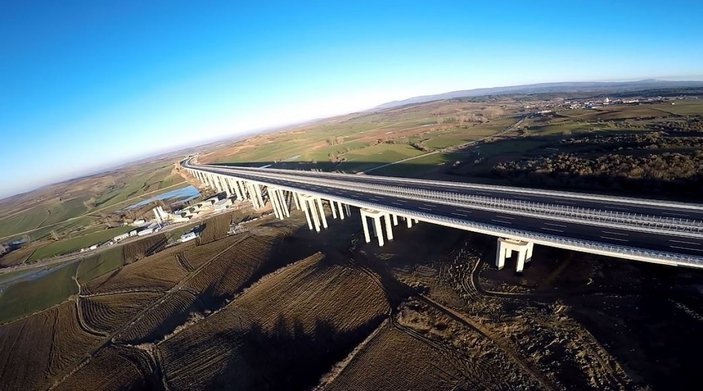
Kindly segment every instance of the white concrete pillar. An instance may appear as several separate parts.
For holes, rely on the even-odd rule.
[[[526,252],[525,259],[525,263],[529,263],[531,261],[534,245],[533,241],[532,243],[531,241],[528,245]]]
[[[397,226],[398,224],[398,216],[395,214],[392,215],[393,222],[393,226]]]
[[[349,205],[348,204],[344,206],[345,210],[347,216],[351,216],[351,210]]]
[[[230,183],[232,186],[234,190],[238,200],[243,200],[244,198],[241,191],[237,180],[231,180]]]
[[[285,217],[290,217],[290,213],[287,200],[286,201],[285,191],[280,189],[275,193],[278,195],[280,203],[279,204]]]
[[[332,215],[333,219],[335,219],[337,218],[337,214],[335,205],[333,200],[330,199],[329,202]]]
[[[262,192],[261,187],[262,186],[258,184],[254,184],[255,192],[256,192],[256,196],[258,199],[259,203],[263,209],[264,204]]]
[[[214,184],[215,182],[215,187],[218,193],[220,193],[224,192],[224,189],[222,188],[219,175],[214,175],[213,178]]]
[[[496,261],[496,267],[501,270],[504,266],[506,258],[510,257],[513,252],[517,252],[516,271],[519,273],[523,271],[525,263],[532,257],[532,251],[535,243],[514,239],[509,239],[497,238]]]
[[[526,249],[522,249],[524,250],[518,251],[518,256],[516,268],[516,272],[521,273],[523,270],[525,262],[526,254]]]
[[[256,209],[260,209],[264,206],[259,203],[259,201],[256,190],[253,183],[247,182],[246,184],[247,186],[250,199],[253,205]]]
[[[368,224],[366,215],[362,213],[361,216],[364,233],[364,235],[366,243],[370,243],[370,237]]]
[[[226,177],[224,176],[218,176],[219,181],[223,192],[226,194],[226,198],[227,198],[231,197],[232,193],[227,184]]]
[[[309,210],[306,205],[306,203],[301,200],[300,205],[304,213],[305,214],[309,229],[311,230],[314,228],[313,227],[310,214],[311,214]]]
[[[317,197],[316,200],[320,215],[323,227],[326,229],[328,226],[326,218],[326,216],[321,198]]]
[[[505,259],[505,249],[503,246],[503,242],[501,238],[497,238],[497,244],[496,255],[495,264],[498,270],[500,270],[504,267]]]
[[[374,225],[377,235],[378,243],[381,248],[384,244],[384,241],[381,223],[381,218],[377,216],[378,217],[374,217]]]
[[[310,213],[313,219],[313,223],[317,232],[320,232],[320,221],[318,212],[317,212],[314,199],[310,198],[311,197],[306,197],[306,199],[302,202],[304,202],[308,205],[305,205],[310,209]]]
[[[300,210],[302,209],[300,201],[299,196],[296,192],[292,192],[292,196],[295,206]]]
[[[413,220],[411,218],[407,217],[405,217],[406,222],[407,224],[407,228],[411,228],[412,226],[412,224]]]
[[[337,202],[339,213],[340,219],[344,221],[345,215],[343,207],[343,204],[341,202]]]
[[[280,219],[284,219],[282,214],[279,206],[279,202],[276,196],[276,190],[269,187],[267,190],[268,194],[268,197],[272,207],[275,216]]]
[[[372,222],[372,227],[371,225],[373,239],[374,238],[378,238],[379,234],[379,232],[376,226],[375,221],[376,220],[375,218],[371,218]]]
[[[385,219],[386,231],[388,241],[393,240],[393,236],[391,220],[391,216],[388,214],[387,214],[384,217]]]

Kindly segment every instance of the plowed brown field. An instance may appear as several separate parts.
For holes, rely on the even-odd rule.
[[[340,359],[374,327],[389,309],[383,290],[366,274],[342,265],[328,262],[319,254],[293,264],[261,280],[221,311],[199,322],[159,344],[166,378],[172,389],[201,389],[214,388],[249,389],[294,389],[314,385],[318,376]]]
[[[48,387],[59,375],[77,365],[85,354],[100,343],[100,338],[83,330],[79,323],[74,302],[68,301],[60,305],[28,317],[0,327],[0,384],[2,389],[13,390],[42,389]]]

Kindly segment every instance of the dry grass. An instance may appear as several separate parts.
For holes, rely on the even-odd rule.
[[[154,375],[153,363],[145,352],[133,348],[121,347],[109,347],[102,350],[84,366],[63,381],[56,389],[69,391],[90,389],[97,390],[124,390],[153,389],[159,386],[158,380]]]
[[[113,272],[99,277],[87,284],[84,291],[94,293],[144,289],[155,290],[166,290],[174,285],[187,274],[179,264],[175,256],[178,249],[176,245],[168,250],[145,258],[137,262],[125,266]]]
[[[147,305],[160,297],[159,293],[153,293],[138,292],[134,293],[112,294],[108,295],[80,298],[79,301],[84,318],[86,322],[91,328],[109,333],[114,331],[126,324],[132,318]]]

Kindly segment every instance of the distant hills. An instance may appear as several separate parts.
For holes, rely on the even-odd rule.
[[[409,105],[441,100],[494,95],[521,94],[553,93],[562,92],[571,93],[584,92],[605,93],[628,92],[642,90],[699,87],[703,87],[703,81],[674,81],[650,79],[646,80],[623,82],[573,82],[543,83],[537,84],[462,90],[432,95],[419,96],[401,100],[389,102],[375,107],[372,111],[388,109]]]

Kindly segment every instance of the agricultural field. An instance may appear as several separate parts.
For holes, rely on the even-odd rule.
[[[83,330],[77,316],[75,303],[68,301],[60,305],[14,322],[0,326],[0,376],[3,380],[3,389],[45,389],[63,373],[77,365],[86,353],[100,344],[100,338]]]
[[[55,267],[49,270],[34,272],[34,276],[0,290],[0,324],[10,321],[25,315],[40,311],[65,301],[70,296],[78,292],[77,284],[72,279],[78,266],[76,262],[63,266]]]
[[[334,168],[352,172],[361,171],[386,163],[421,155],[434,150],[461,145],[497,134],[512,126],[520,118],[513,118],[519,110],[519,106],[509,102],[502,107],[490,107],[481,102],[463,101],[442,101],[378,112],[352,114],[297,127],[273,134],[259,135],[201,156],[201,161],[222,163],[275,162],[312,163],[312,167],[328,168],[327,163],[334,163]]]
[[[110,214],[130,205],[143,198],[170,190],[183,184],[184,180],[174,169],[174,161],[169,159],[159,161],[129,166],[108,172],[84,177],[52,185],[27,193],[0,200],[0,241],[24,237],[32,241],[41,241],[49,236],[60,239],[75,239],[98,228],[108,221]],[[39,253],[35,257],[51,256],[56,250],[49,248],[47,254]],[[57,246],[64,248],[71,247],[70,243]]]
[[[159,351],[164,360],[166,382],[175,389],[198,389],[232,387],[239,389],[257,389],[263,386],[274,389],[284,386],[295,389],[314,384],[316,373],[327,362],[331,364],[361,333],[380,318],[388,309],[382,290],[365,274],[337,265],[328,265],[320,254],[293,264],[256,284],[221,311],[159,344]]]
[[[34,261],[51,257],[75,252],[83,248],[87,248],[95,244],[101,244],[111,239],[116,236],[131,231],[133,227],[126,226],[107,229],[94,232],[71,239],[62,240],[48,244],[35,250],[27,261]]]

